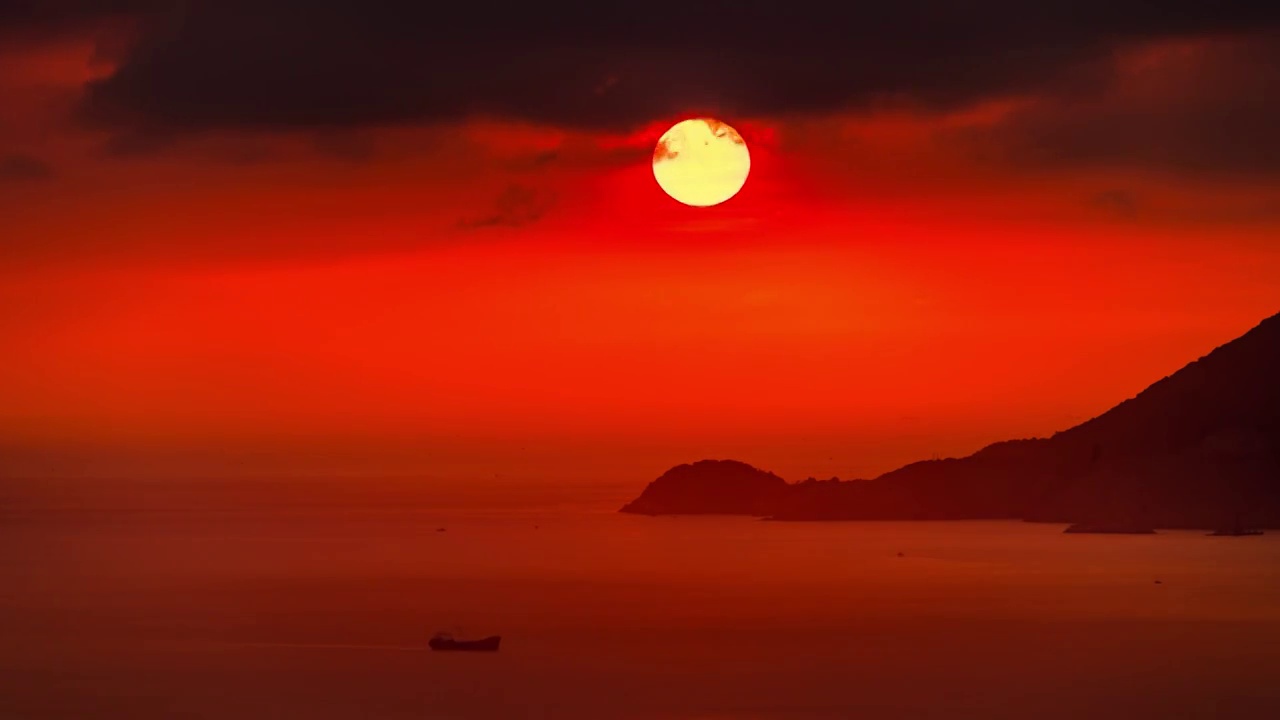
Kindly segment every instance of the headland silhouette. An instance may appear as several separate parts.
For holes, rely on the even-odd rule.
[[[1276,315],[1099,416],[1049,437],[996,442],[969,456],[916,462],[870,480],[790,482],[741,462],[709,460],[671,468],[620,511],[641,514],[747,514],[778,520],[911,520],[1016,519],[1077,524],[1079,532],[1146,532],[1153,528],[1280,527],[1280,315]]]

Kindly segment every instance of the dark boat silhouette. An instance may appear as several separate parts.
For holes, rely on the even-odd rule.
[[[498,651],[501,636],[491,636],[476,640],[457,640],[451,634],[442,632],[435,635],[431,638],[428,644],[431,649],[437,651]]]
[[[1063,533],[1070,534],[1155,534],[1155,530],[1140,524],[1114,523],[1104,522],[1102,523],[1076,523],[1064,529]]]
[[[1248,528],[1243,525],[1239,514],[1236,514],[1234,525],[1220,528],[1207,534],[1211,536],[1233,536],[1231,537],[1263,535],[1262,530]]]

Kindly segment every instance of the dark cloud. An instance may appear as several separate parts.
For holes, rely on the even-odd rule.
[[[346,129],[331,129],[319,131],[312,142],[316,150],[323,156],[347,162],[358,163],[369,161],[375,157],[377,150],[373,138],[356,130]]]
[[[0,0],[0,36],[8,33],[43,34],[90,28],[104,21],[152,16],[170,11],[176,5],[170,0]]]
[[[52,166],[38,158],[28,155],[16,153],[0,156],[0,182],[11,182],[34,181],[49,179],[53,176]]]
[[[105,154],[111,157],[122,158],[151,155],[157,153],[173,146],[176,139],[173,131],[169,130],[124,127],[107,138],[102,148]]]
[[[987,152],[1015,165],[1034,167],[1084,166],[1153,168],[1190,175],[1254,175],[1280,172],[1280,33],[1274,31],[1167,48],[1129,59],[1107,88],[1089,97],[1049,96],[1017,112],[993,127],[960,133],[958,141],[986,148]]]
[[[463,221],[459,224],[464,228],[475,229],[490,227],[520,227],[539,221],[551,208],[555,202],[555,197],[550,191],[520,184],[510,184],[498,197],[492,212],[481,217]]]
[[[628,128],[690,110],[741,116],[863,107],[890,97],[926,109],[947,109],[990,96],[1026,92],[1076,79],[1088,85],[1103,81],[1112,50],[1125,43],[1180,35],[1228,33],[1275,25],[1280,14],[1276,3],[1137,2],[1130,0],[1080,0],[1060,2],[917,0],[857,7],[850,3],[726,1],[691,3],[669,11],[660,4],[556,2],[511,4],[499,10],[485,3],[380,3],[307,0],[191,0],[145,16],[144,30],[116,73],[89,86],[83,108],[85,117],[103,124],[161,126],[169,129],[338,127],[437,120],[483,115],[595,128]]]

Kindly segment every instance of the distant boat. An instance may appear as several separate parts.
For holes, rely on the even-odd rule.
[[[1155,529],[1142,525],[1119,523],[1076,523],[1066,528],[1063,532],[1070,534],[1155,534]]]
[[[1220,528],[1208,534],[1210,536],[1233,536],[1231,537],[1263,535],[1263,530],[1245,528],[1241,522],[1238,513],[1235,518],[1235,522],[1233,526],[1225,528]]]
[[[448,633],[438,633],[430,639],[428,644],[431,649],[437,651],[498,651],[501,636],[492,636],[477,640],[459,640],[454,638]]]

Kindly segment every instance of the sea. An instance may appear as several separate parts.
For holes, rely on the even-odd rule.
[[[1006,521],[785,523],[730,516],[640,517],[615,511],[643,488],[634,484],[355,478],[213,481],[174,478],[146,480],[7,480],[0,483],[0,718],[251,719],[511,718],[729,720],[788,718],[1169,718],[1280,717],[1280,531],[1256,537],[1210,537],[1196,530],[1128,536],[1062,534],[1063,525]],[[502,635],[497,653],[432,653],[426,642],[438,630],[463,638]]]

